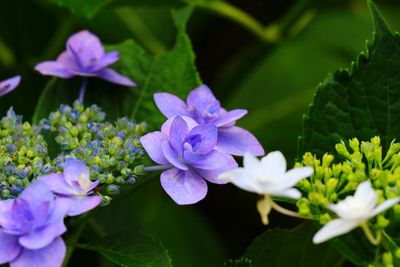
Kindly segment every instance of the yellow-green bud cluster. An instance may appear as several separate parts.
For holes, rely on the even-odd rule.
[[[300,215],[309,216],[320,221],[321,224],[328,223],[332,214],[327,208],[330,203],[334,203],[345,198],[348,195],[352,193],[362,181],[370,179],[379,197],[378,204],[387,199],[400,196],[400,143],[392,142],[384,158],[380,138],[375,136],[369,141],[360,141],[356,138],[338,143],[335,147],[337,154],[335,155],[326,154],[320,159],[310,153],[305,153],[301,162],[296,163],[297,166],[310,166],[314,168],[314,173],[310,178],[300,181],[297,186],[303,193],[304,197],[298,200],[297,204]],[[379,215],[375,222],[375,227],[382,229],[388,226],[389,222],[383,215]],[[394,208],[396,217],[400,217],[400,205]]]
[[[4,199],[16,197],[21,191],[39,176],[50,173],[53,171],[48,154],[47,145],[42,135],[39,127],[23,121],[21,116],[17,116],[11,108],[5,117],[0,120],[0,198]]]
[[[134,183],[138,175],[143,174],[143,167],[139,162],[145,154],[138,139],[146,132],[146,123],[137,124],[136,122],[125,117],[119,119],[113,123],[104,121],[105,115],[100,108],[95,105],[85,108],[80,102],[76,101],[72,107],[63,104],[60,109],[50,114],[49,119],[40,121],[44,130],[52,133],[55,137],[55,141],[60,145],[61,151],[54,161],[56,168],[62,171],[62,166],[66,157],[71,157],[82,159],[90,169],[91,180],[100,180],[101,193],[104,195],[113,195],[119,193],[119,185],[129,183]]]

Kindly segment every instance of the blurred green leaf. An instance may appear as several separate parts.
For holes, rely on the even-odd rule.
[[[217,86],[223,88],[225,92],[233,92],[226,102],[230,108],[244,107],[249,110],[249,114],[238,123],[253,132],[269,151],[279,149],[290,157],[296,154],[297,138],[302,132],[302,114],[305,113],[315,91],[315,86],[325,76],[327,72],[335,70],[338,66],[345,66],[351,58],[357,54],[362,48],[364,40],[370,31],[370,22],[347,12],[329,11],[319,13],[303,32],[295,38],[287,41],[272,50],[268,47],[260,50],[252,49],[247,54],[241,55],[229,65],[233,68],[222,74],[222,78],[227,76],[231,82],[221,80]],[[242,65],[247,60],[251,61],[249,65]]]
[[[113,200],[110,207],[99,210],[95,217],[91,219],[92,229],[97,229],[97,232],[108,234],[116,233],[121,229],[129,231],[135,231],[142,230],[158,240],[166,247],[170,256],[171,256],[174,267],[187,267],[222,266],[226,258],[224,254],[224,249],[219,239],[217,234],[207,220],[197,211],[195,206],[180,206],[173,202],[162,189],[157,178],[129,196]]]
[[[247,258],[241,258],[243,259],[235,260],[230,260],[224,264],[224,267],[253,267],[253,266],[250,260],[246,259]]]
[[[139,232],[134,234],[130,233],[119,234],[106,236],[89,244],[80,245],[81,248],[97,251],[98,252],[111,261],[121,266],[132,267],[172,267],[172,263],[167,251],[161,243],[156,241],[144,233]]]
[[[154,93],[162,91],[170,92],[180,97],[186,97],[189,91],[202,84],[194,64],[194,55],[189,38],[185,32],[185,26],[192,12],[192,7],[187,7],[177,11],[173,11],[173,18],[178,30],[176,45],[168,52],[159,56],[152,56],[136,44],[131,41],[110,48],[115,49],[121,52],[121,60],[116,64],[116,68],[122,71],[135,79],[139,84],[135,91],[136,99],[132,106],[132,111],[131,116],[137,119],[146,121],[151,125],[159,126],[165,119],[154,104],[153,97]]]
[[[374,41],[368,45],[367,52],[360,55],[356,63],[352,63],[351,71],[341,70],[329,76],[319,87],[309,112],[304,121],[304,131],[299,149],[300,152],[310,151],[320,156],[327,152],[333,152],[336,143],[350,138],[357,137],[361,140],[367,140],[376,135],[381,137],[383,148],[387,149],[393,139],[398,137],[400,133],[400,125],[399,121],[400,115],[400,92],[399,88],[400,80],[400,39],[398,35],[393,35],[387,26],[373,2],[369,1],[371,11],[374,18],[375,34]]]
[[[71,12],[78,16],[86,18],[91,18],[102,8],[116,0],[45,0],[61,7],[69,9]]]
[[[326,244],[318,245],[314,245],[312,242],[312,237],[315,233],[315,227],[310,223],[306,223],[292,230],[281,229],[275,228],[277,229],[268,230],[263,234],[255,239],[249,247],[243,257],[250,259],[254,267],[265,267],[270,266],[289,267],[293,266],[300,267],[325,267],[340,266],[343,261],[340,255]]]

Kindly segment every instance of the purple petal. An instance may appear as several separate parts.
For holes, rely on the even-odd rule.
[[[125,86],[132,87],[136,86],[138,85],[127,77],[124,76],[109,68],[105,68],[107,69],[103,69],[97,72],[97,76],[103,79],[113,83]]]
[[[12,224],[11,213],[12,208],[14,204],[15,200],[8,199],[10,200],[1,200],[0,203],[0,226],[2,227],[6,227],[11,224]]]
[[[21,80],[21,76],[16,76],[11,78],[10,78],[1,82],[0,83],[0,96],[6,95],[7,94],[15,89],[19,84]]]
[[[0,230],[0,264],[3,264],[11,261],[15,259],[19,254],[21,250],[21,247],[18,242],[18,236],[11,235],[7,234]]]
[[[179,153],[171,147],[170,143],[166,141],[162,145],[162,152],[166,159],[173,165],[177,168],[183,170],[188,170],[188,168],[184,163],[180,161],[180,158],[181,154],[177,154]]]
[[[161,133],[162,132],[166,134],[169,135],[171,126],[173,121],[174,121],[177,116],[172,116],[174,117],[168,118],[168,120],[162,125],[161,129]],[[178,116],[181,118],[185,121],[187,125],[189,130],[190,130],[199,125],[198,123],[191,118],[186,116]]]
[[[39,178],[39,182],[40,181],[46,184],[54,193],[66,195],[72,195],[76,194],[76,190],[66,183],[65,178],[64,180],[64,175],[60,173],[53,173],[55,174],[50,174]]]
[[[230,111],[219,115],[218,117],[214,122],[215,125],[219,127],[227,126],[228,125],[230,126],[235,122],[247,114],[247,110],[241,109],[237,109]]]
[[[210,170],[220,169],[222,165],[223,166],[226,166],[232,163],[234,160],[232,156],[224,152],[223,152],[215,150],[208,154],[207,154],[205,158],[202,159],[198,158],[200,159],[196,162],[190,161],[188,160],[185,153],[185,160],[186,160],[191,163],[193,167],[201,169]]]
[[[191,170],[185,171],[180,170],[175,168],[173,168],[162,172],[161,177],[161,184],[164,189],[167,193],[176,203],[180,205],[184,205],[193,204],[201,200],[206,196],[207,192],[207,185],[205,181],[197,174]]]
[[[222,168],[211,170],[200,169],[196,169],[196,170],[203,178],[212,183],[217,184],[225,184],[229,182],[230,181],[226,180],[218,179],[218,176],[223,173],[225,173],[234,169],[238,168],[238,164],[237,163],[232,156],[231,158]]]
[[[93,209],[98,206],[101,202],[102,198],[99,196],[90,196],[86,197],[75,197],[69,198],[70,204],[70,208],[67,214],[69,216],[76,216],[87,212]]]
[[[67,50],[72,48],[83,60],[82,62],[86,61],[90,61],[92,59],[98,59],[102,57],[105,53],[104,48],[101,42],[97,36],[86,30],[74,34],[68,39],[67,44]]]
[[[215,102],[218,101],[213,94],[209,87],[203,84],[204,85],[202,85],[195,89],[188,95],[187,102],[188,107],[193,107],[200,112],[204,111],[211,105]]]
[[[166,141],[168,141],[168,135],[164,133],[157,131],[147,134],[140,138],[140,141],[143,147],[151,159],[155,162],[159,164],[168,164],[169,162],[164,156],[162,152],[162,143]]]
[[[92,65],[88,67],[88,71],[92,72],[96,72],[107,67],[108,66],[118,61],[119,59],[119,54],[117,51],[113,51],[106,54],[101,58],[97,61],[95,61]]]
[[[19,197],[26,201],[29,205],[31,210],[35,215],[39,213],[43,210],[43,203],[53,203],[55,199],[55,197],[48,186],[44,183],[37,182],[33,184],[32,184],[26,188],[24,190]]]
[[[199,125],[194,128],[190,131],[189,135],[199,135],[201,136],[201,140],[198,144],[195,149],[195,152],[206,154],[212,151],[215,147],[217,143],[218,133],[218,128],[214,125]]]
[[[163,115],[167,117],[168,118],[175,116],[190,116],[190,115],[187,110],[186,105],[181,99],[176,96],[169,93],[158,93],[154,94],[154,100],[156,104],[156,105]]]
[[[60,267],[64,259],[66,252],[66,247],[64,241],[60,237],[56,237],[52,243],[45,247],[41,249],[35,250],[23,249],[21,255],[14,260],[10,263],[10,267]]]
[[[68,71],[63,64],[60,63],[55,61],[45,61],[47,62],[38,63],[40,64],[36,65],[35,70],[39,72],[44,75],[47,75],[54,76],[62,78],[70,78],[74,76],[76,76],[75,75]]]
[[[67,229],[64,224],[62,220],[61,221],[54,223],[32,231],[27,234],[23,235],[19,238],[19,244],[25,248],[30,249],[39,249],[43,248],[47,246],[57,237],[65,233]]]
[[[181,154],[183,145],[185,139],[188,134],[189,130],[188,126],[183,118],[179,116],[176,116],[172,122],[169,133],[169,142],[174,149],[179,154]]]
[[[255,137],[249,132],[237,126],[226,128],[219,128],[218,138],[218,142],[217,146],[223,151],[230,154],[237,156],[243,156],[247,152],[248,152],[255,156],[261,156],[265,154],[264,150],[261,145]]]
[[[89,179],[90,175],[88,167],[81,161],[76,159],[70,158],[69,158],[65,160],[64,165],[64,176],[65,182],[75,189],[77,190],[81,189],[79,185],[79,181],[85,179]],[[78,185],[76,184],[78,181]]]

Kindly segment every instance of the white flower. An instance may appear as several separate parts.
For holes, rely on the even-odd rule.
[[[243,168],[238,168],[220,175],[219,179],[227,180],[229,181],[241,189],[259,194],[263,196],[263,199],[258,202],[257,207],[261,215],[264,224],[268,224],[268,215],[272,207],[273,208],[285,214],[295,216],[296,213],[285,210],[274,202],[271,197],[285,197],[293,199],[297,199],[301,197],[301,193],[296,189],[292,187],[300,181],[300,180],[309,176],[313,173],[313,167],[301,167],[292,169],[287,171],[286,161],[282,153],[277,151],[268,154],[260,160],[248,153],[246,153],[244,157]]]
[[[350,196],[336,204],[331,204],[329,207],[330,210],[337,214],[339,218],[332,220],[317,232],[312,241],[316,244],[323,242],[332,238],[349,232],[360,225],[366,234],[371,243],[377,243],[380,241],[372,238],[369,228],[365,222],[369,219],[391,207],[400,201],[400,198],[395,198],[387,200],[378,206],[377,205],[378,196],[372,187],[370,181],[365,181],[358,185],[358,186],[354,196]]]

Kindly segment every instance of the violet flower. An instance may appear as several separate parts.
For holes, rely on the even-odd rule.
[[[164,123],[161,130],[147,134],[140,139],[140,141],[152,160],[161,165],[153,168],[163,169],[161,176],[161,185],[171,198],[178,204],[183,205],[196,203],[204,198],[207,193],[207,185],[206,180],[212,183],[223,184],[227,182],[216,179],[218,175],[228,170],[236,168],[237,164],[231,155],[218,149],[217,144],[218,128],[214,125],[200,125],[190,118],[177,116],[171,118]]]
[[[235,126],[236,121],[247,114],[247,110],[241,109],[236,109],[231,111],[227,111],[221,107],[220,103],[215,97],[209,88],[205,84],[193,90],[188,96],[186,103],[174,95],[167,93],[155,93],[154,98],[155,102],[160,111],[168,118],[175,116],[187,116],[192,118],[200,124],[213,125],[218,126],[218,147],[222,150],[232,155],[241,156],[248,152],[255,156],[259,156],[264,155],[264,150],[256,138],[249,132],[239,127]]]
[[[21,80],[21,76],[16,76],[0,82],[0,97],[5,95],[14,90],[19,84]]]
[[[63,201],[59,201],[45,184],[41,183],[35,183],[26,188],[17,199],[0,201],[0,264],[9,263],[11,267],[24,267],[28,266],[37,267],[52,267],[61,266],[66,252],[66,248],[61,236],[66,230],[63,220],[68,208]]]
[[[102,44],[98,37],[86,30],[73,34],[68,40],[66,46],[66,50],[60,54],[56,61],[46,61],[39,64],[34,68],[42,74],[54,76],[62,78],[70,78],[75,76],[92,77],[98,77],[111,82],[114,83],[125,86],[137,86],[134,82],[128,78],[118,73],[108,66],[118,61],[119,55],[117,51],[114,51],[106,53]],[[86,78],[85,78],[82,85],[79,100],[83,101],[83,97],[86,89]]]
[[[89,170],[85,164],[78,160],[70,158],[64,162],[64,174],[56,173],[47,175],[40,178],[40,181],[46,184],[53,192],[57,194],[57,197],[64,201],[70,207],[66,214],[69,216],[75,216],[86,212],[94,208],[99,205],[102,199],[100,196],[89,196],[95,187],[99,184],[98,180],[94,182],[90,182]]]

